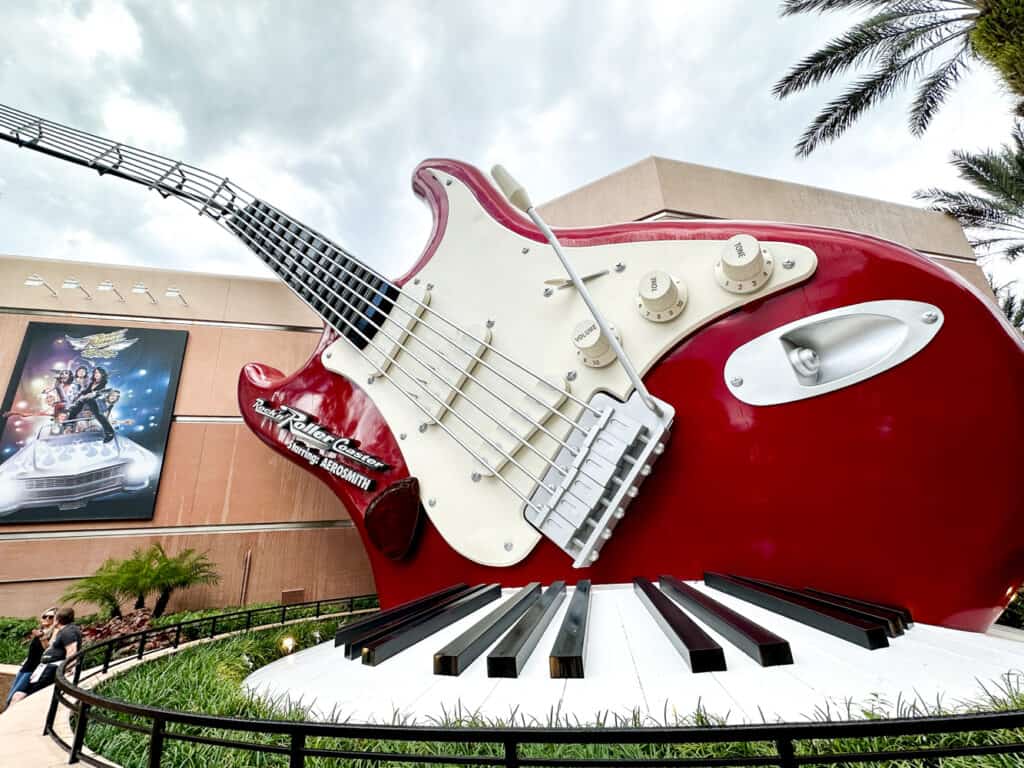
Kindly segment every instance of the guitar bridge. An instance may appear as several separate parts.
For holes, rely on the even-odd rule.
[[[562,447],[530,496],[530,504],[524,505],[524,515],[529,522],[573,558],[573,568],[584,568],[594,563],[633,499],[639,494],[639,488],[664,450],[674,415],[673,407],[659,400],[661,415],[656,415],[635,391],[624,404],[604,393],[596,393],[565,441],[568,448]]]

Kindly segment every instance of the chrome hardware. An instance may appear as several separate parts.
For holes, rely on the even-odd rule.
[[[723,373],[733,395],[743,402],[753,405],[775,405],[817,396],[856,384],[901,364],[920,351],[933,339],[943,324],[943,312],[931,304],[906,300],[883,300],[851,305],[809,316],[770,331],[736,349],[726,361]]]
[[[624,404],[604,393],[598,393],[588,402],[592,410],[583,411],[576,428],[565,440],[570,449],[562,447],[530,496],[530,505],[524,505],[525,518],[573,558],[573,567],[582,568],[594,562],[630,503],[638,495],[638,487],[651,472],[651,467],[663,450],[675,412],[669,404],[658,401],[660,416],[651,409],[635,391]]]

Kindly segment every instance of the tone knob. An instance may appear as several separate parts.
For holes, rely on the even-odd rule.
[[[662,270],[652,270],[641,277],[637,289],[637,306],[640,313],[645,319],[655,322],[666,322],[678,316],[685,306],[687,299],[686,285]]]
[[[715,276],[721,287],[732,293],[743,294],[754,292],[766,284],[773,270],[773,261],[770,255],[752,235],[738,234],[726,241],[722,248],[719,259],[715,265]]]
[[[606,366],[617,358],[608,339],[602,332],[596,321],[591,318],[579,323],[574,327],[572,341],[577,350],[577,354],[588,367],[600,368]],[[617,340],[621,341],[616,328],[610,327]]]

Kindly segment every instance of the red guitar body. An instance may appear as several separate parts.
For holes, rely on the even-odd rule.
[[[990,304],[965,283],[911,250],[862,234],[785,224],[723,221],[680,221],[555,231],[563,242],[579,246],[643,240],[724,240],[741,231],[765,241],[783,241],[811,247],[819,259],[816,273],[805,282],[754,302],[703,327],[674,348],[644,378],[652,394],[676,408],[672,441],[599,561],[588,569],[573,569],[570,558],[545,537],[523,561],[506,568],[485,567],[456,554],[421,511],[416,483],[410,479],[397,438],[361,386],[322,367],[319,353],[336,338],[329,330],[305,367],[291,376],[257,363],[248,364],[240,376],[239,401],[246,422],[267,444],[302,465],[280,440],[277,427],[251,409],[257,398],[303,410],[332,432],[351,437],[390,466],[370,493],[321,472],[348,510],[366,545],[382,604],[386,607],[456,583],[499,582],[506,587],[536,581],[592,579],[595,583],[628,582],[637,576],[699,579],[705,571],[729,572],[907,606],[919,621],[978,631],[988,628],[1021,584],[1024,567],[1019,441],[1024,429],[1024,344]],[[721,373],[728,357],[739,346],[790,321],[846,305],[884,299],[921,300],[943,308],[944,327],[920,353],[869,380],[817,397],[766,407],[748,405],[731,395]],[[428,262],[447,223],[446,192],[427,169],[442,169],[468,185],[488,214],[503,226],[543,243],[541,234],[505,202],[477,170],[444,159],[421,164],[412,186],[434,209],[434,237],[406,282]]]

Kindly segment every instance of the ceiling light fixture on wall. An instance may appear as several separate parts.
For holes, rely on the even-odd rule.
[[[106,280],[97,284],[97,291],[106,292],[113,292],[117,297],[119,302],[123,303],[127,302],[125,298],[120,292],[111,280]]]
[[[46,287],[50,293],[52,298],[59,298],[58,294],[40,275],[33,273],[24,279],[24,285],[30,287],[37,287],[41,286]]]
[[[91,301],[93,297],[91,295],[84,287],[79,279],[71,277],[72,278],[65,278],[62,283],[62,289],[77,289],[81,291],[87,300]]]
[[[157,301],[145,284],[141,282],[137,282],[132,286],[131,292],[137,294],[144,294],[148,296],[152,304],[157,304]]]
[[[178,298],[184,306],[188,307],[189,305],[181,290],[176,287],[168,287],[165,291],[165,296],[169,298]]]

